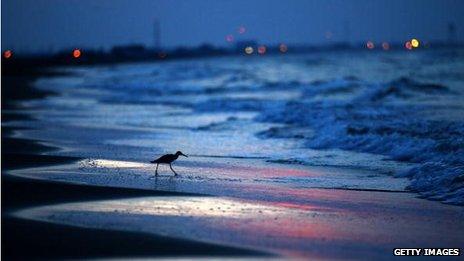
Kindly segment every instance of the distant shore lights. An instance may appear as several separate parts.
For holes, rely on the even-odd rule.
[[[412,44],[411,41],[407,41],[405,44],[405,48],[409,50],[412,50],[413,46],[412,48]]]
[[[368,49],[374,49],[375,47],[374,43],[371,41],[367,41],[366,46]]]
[[[388,51],[390,48],[390,44],[387,42],[383,42],[382,45],[383,50]]]
[[[75,59],[76,59],[80,58],[82,54],[80,49],[74,49],[73,52],[73,54],[72,54]]]
[[[13,54],[11,50],[6,50],[5,52],[4,50],[3,56],[5,59],[9,59],[11,58]]]
[[[239,34],[244,34],[246,32],[246,28],[244,26],[240,26],[237,31],[238,31]]]
[[[414,38],[412,39],[411,40],[411,46],[414,48],[418,48],[420,44],[419,42],[420,41]]]
[[[244,50],[247,55],[251,55],[254,51],[253,47],[249,46],[244,49]]]
[[[266,46],[263,45],[258,47],[258,52],[260,55],[264,55],[265,54],[267,50]]]
[[[279,45],[279,51],[282,53],[286,53],[288,51],[288,47],[287,45],[282,43],[282,44]]]
[[[225,38],[228,43],[229,41],[229,43],[234,41],[234,36],[230,34],[225,37]]]

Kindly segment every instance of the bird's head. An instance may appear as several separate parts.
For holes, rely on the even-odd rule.
[[[177,151],[176,154],[178,156],[182,155],[183,156],[188,157],[188,156],[184,154],[180,151]]]

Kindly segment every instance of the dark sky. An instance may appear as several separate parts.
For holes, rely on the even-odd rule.
[[[446,39],[448,22],[454,22],[457,28],[458,40],[464,40],[464,1],[458,0],[323,0],[316,1],[304,0],[67,0],[2,0],[2,49],[10,48],[19,51],[46,51],[77,47],[83,48],[94,47],[108,48],[114,45],[132,43],[154,44],[154,22],[156,18],[161,22],[161,43],[163,47],[182,46],[192,46],[207,42],[218,45],[226,45],[225,36],[232,33],[236,39],[255,39],[263,43],[320,43],[349,39],[353,41],[404,41],[412,36],[424,40]],[[237,34],[237,28],[242,25],[246,27],[246,32],[242,35]],[[326,39],[327,31],[332,35],[331,39]]]

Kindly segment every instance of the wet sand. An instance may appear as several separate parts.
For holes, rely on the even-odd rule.
[[[165,182],[172,185],[168,188],[181,195],[144,196],[118,199],[93,199],[89,201],[50,205],[24,209],[14,212],[15,216],[27,219],[90,228],[130,231],[142,231],[146,233],[250,249],[292,258],[334,259],[359,258],[386,260],[390,259],[394,247],[426,247],[447,246],[458,247],[464,244],[461,232],[464,228],[462,221],[464,214],[462,208],[417,198],[414,193],[377,191],[364,191],[333,189],[286,188],[281,186],[270,186],[266,184],[245,184],[241,182],[233,186],[216,183],[200,184],[194,182],[190,184],[184,174],[179,177],[171,177],[165,174],[157,179],[134,178],[142,182],[134,182],[128,179],[122,185],[140,189],[142,184],[155,190],[159,184]],[[43,178],[44,169],[37,168],[37,178]],[[201,196],[191,193],[197,191],[207,192],[210,196]],[[112,172],[104,172],[99,175],[108,175]],[[72,163],[61,166],[73,167]],[[184,173],[193,169],[183,169]]]
[[[96,229],[56,224],[14,217],[10,214],[19,209],[68,202],[91,200],[126,198],[146,196],[179,195],[181,193],[172,193],[89,186],[72,185],[54,182],[40,181],[13,177],[3,174],[2,179],[2,258],[10,260],[27,259],[46,259],[123,257],[198,256],[264,256],[264,253],[243,249],[174,238],[143,233],[102,229]]]
[[[2,258],[10,260],[31,259],[101,258],[118,257],[157,257],[182,256],[186,257],[199,256],[245,256],[249,257],[268,256],[268,254],[261,252],[182,239],[143,233],[116,231],[78,227],[24,219],[13,216],[12,213],[21,209],[59,203],[94,200],[126,198],[145,196],[191,195],[187,193],[180,193],[81,185],[16,177],[8,174],[11,170],[75,162],[79,158],[44,155],[44,153],[55,150],[56,148],[44,145],[37,141],[11,137],[12,133],[19,128],[5,127],[5,123],[18,120],[32,119],[21,111],[17,103],[24,100],[43,98],[52,94],[31,88],[31,84],[37,77],[49,74],[40,72],[34,68],[28,68],[24,70],[13,69],[4,69],[2,73],[2,173],[1,181],[2,229]]]

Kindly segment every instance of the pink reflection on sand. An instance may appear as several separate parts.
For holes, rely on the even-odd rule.
[[[463,243],[460,232],[464,226],[459,221],[462,217],[462,213],[452,206],[438,205],[434,202],[421,200],[405,193],[395,193],[288,188],[267,187],[252,192],[267,200],[245,200],[222,197],[151,197],[63,204],[33,208],[19,211],[15,215],[25,218],[80,226],[145,232],[183,238],[276,252],[284,255],[312,257],[317,256],[340,258],[350,254],[356,256],[361,252],[374,256],[383,256],[396,245],[415,245],[428,246],[439,239],[444,244]],[[379,253],[379,248],[387,252]]]
[[[238,166],[234,166],[230,171],[236,174],[247,176],[272,177],[302,177],[317,176],[317,173],[312,172],[307,170],[303,170],[284,168],[259,167]]]
[[[211,242],[218,242],[230,245],[246,246],[258,249],[266,249],[272,252],[278,250],[283,251],[282,247],[292,240],[301,240],[325,238],[340,239],[346,237],[325,222],[321,222],[320,217],[326,216],[323,210],[313,211],[308,208],[288,207],[283,204],[264,203],[226,198],[200,197],[148,197],[144,198],[101,201],[78,203],[72,203],[28,209],[16,213],[18,216],[67,224],[76,224],[91,227],[131,230],[165,234],[172,236]],[[301,255],[300,251],[290,251],[291,255]],[[272,249],[274,244],[277,249]]]

